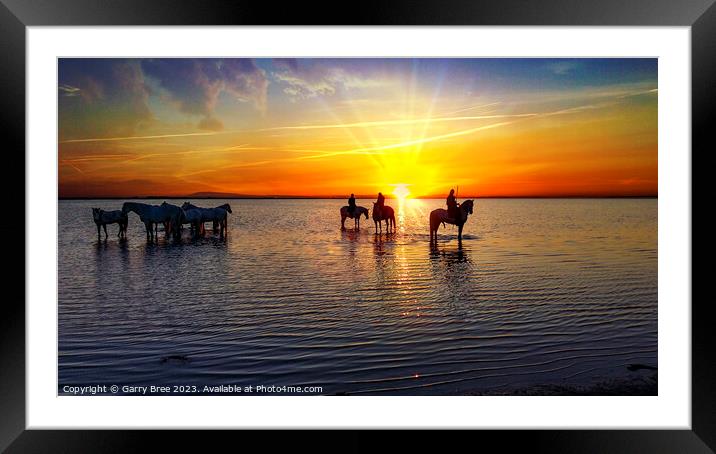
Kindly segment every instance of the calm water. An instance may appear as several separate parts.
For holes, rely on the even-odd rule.
[[[601,380],[633,376],[625,365],[636,363],[657,366],[657,199],[588,200],[477,200],[474,214],[467,223],[461,249],[454,228],[440,229],[438,247],[430,247],[427,223],[429,210],[445,205],[443,200],[387,201],[397,209],[398,233],[377,236],[371,222],[363,220],[361,231],[339,231],[342,200],[196,200],[198,206],[215,206],[227,202],[233,207],[226,240],[210,234],[194,242],[186,235],[178,245],[160,234],[159,244],[148,244],[138,218],[131,213],[127,242],[116,239],[117,225],[108,226],[109,241],[98,242],[90,208],[119,209],[121,201],[59,201],[59,384],[127,385],[258,385],[323,386],[322,393],[437,394],[511,390],[544,384],[588,385]]]

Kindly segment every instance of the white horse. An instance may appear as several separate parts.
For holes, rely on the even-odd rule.
[[[346,230],[344,223],[347,217],[348,218],[354,219],[354,229],[359,231],[360,227],[360,218],[363,214],[367,220],[369,211],[366,207],[356,206],[354,211],[351,215],[351,213],[348,206],[344,206],[340,209],[341,219],[341,230]]]
[[[215,212],[215,220],[212,222],[213,232],[216,233],[217,229],[221,227],[221,230],[226,231],[228,226],[228,213],[232,213],[231,206],[227,203],[214,208],[214,210],[220,209],[226,211],[223,214],[223,220],[221,212]]]
[[[126,231],[128,224],[128,216],[120,210],[106,211],[99,208],[92,208],[93,218],[97,226],[98,238],[101,237],[100,227],[104,228],[105,238],[108,237],[106,225],[115,223],[119,225],[118,237],[126,237]]]
[[[185,223],[190,224],[191,232],[193,236],[195,236],[203,233],[202,213],[200,209],[188,209],[184,211],[184,217],[181,222]]]
[[[373,212],[372,217],[374,221],[375,225],[376,233],[382,233],[382,226],[381,221],[385,220],[386,224],[386,230],[389,234],[392,225],[393,232],[395,232],[396,221],[394,211],[392,207],[384,205],[382,208],[377,206],[377,203],[373,202]]]
[[[444,226],[445,223],[456,225],[458,226],[458,241],[462,241],[462,233],[463,227],[467,220],[469,215],[473,213],[474,200],[465,200],[459,207],[459,213],[458,218],[455,219],[448,216],[448,211],[444,209],[438,209],[431,211],[429,219],[430,225],[430,241],[435,240],[437,243],[437,232],[441,222]]]
[[[164,202],[159,206],[166,213],[166,218],[163,223],[165,229],[166,235],[172,234],[175,239],[179,239],[181,234],[181,229],[182,221],[185,216],[183,209],[178,206]]]
[[[161,206],[152,205],[134,202],[124,202],[122,209],[122,213],[126,215],[130,212],[136,213],[145,225],[147,240],[155,240],[158,233],[158,224],[168,222],[174,223],[174,225],[179,225],[176,223],[181,222],[180,214],[175,208],[179,208],[165,203]],[[177,227],[176,232],[180,231]]]
[[[228,213],[232,212],[228,203],[214,208],[206,208],[198,207],[186,201],[182,206],[182,210],[198,210],[201,216],[198,233],[203,235],[204,231],[204,222],[213,222],[215,232],[218,227],[220,235],[224,235],[227,228]]]

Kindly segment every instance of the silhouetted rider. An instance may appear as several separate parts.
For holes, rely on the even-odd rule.
[[[449,217],[458,221],[459,213],[457,200],[454,194],[454,189],[451,189],[446,201],[448,209],[448,217]]]
[[[349,199],[348,200],[348,212],[352,215],[354,215],[356,207],[356,202],[355,197],[353,193],[351,193],[351,195]]]
[[[378,195],[376,204],[378,208],[383,208],[384,206],[385,197],[383,196],[381,192],[379,192]]]

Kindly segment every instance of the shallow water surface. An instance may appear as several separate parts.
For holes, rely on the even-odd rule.
[[[397,233],[376,235],[372,221],[363,219],[360,231],[340,229],[339,209],[344,200],[197,200],[196,206],[232,205],[227,238],[209,233],[203,239],[192,240],[186,231],[180,243],[164,238],[162,231],[157,244],[146,243],[143,224],[131,213],[127,241],[118,241],[116,225],[108,226],[109,240],[98,241],[90,207],[120,209],[121,200],[59,201],[59,390],[65,385],[260,385],[321,386],[321,394],[457,394],[521,389],[547,384],[584,386],[603,380],[633,376],[627,364],[657,365],[657,199],[478,199],[459,245],[455,227],[440,228],[438,245],[430,246],[427,222],[429,210],[445,206],[442,200],[387,201],[397,209]],[[359,200],[357,204],[371,208],[370,201]]]

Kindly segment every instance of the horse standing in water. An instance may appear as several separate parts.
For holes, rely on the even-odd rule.
[[[384,205],[382,208],[377,206],[377,203],[373,202],[373,212],[372,217],[375,223],[376,233],[382,233],[382,226],[381,221],[386,220],[386,230],[389,234],[391,225],[394,233],[396,223],[395,216],[393,208]]]
[[[224,204],[218,207],[212,208],[204,208],[198,207],[186,201],[181,208],[186,211],[193,210],[197,210],[200,214],[200,219],[197,226],[196,234],[204,235],[204,222],[212,222],[215,233],[217,229],[222,237],[227,230],[228,224],[228,213],[233,213],[229,204]],[[191,216],[195,216],[193,212]]]
[[[214,208],[214,210],[221,209],[225,211],[224,215],[222,220],[214,220],[212,223],[213,232],[216,233],[218,228],[221,227],[223,231],[227,230],[228,224],[227,219],[229,215],[225,213],[232,213],[231,206],[227,203]],[[216,216],[215,217],[221,218],[222,214],[221,212],[215,212]],[[219,224],[223,221],[223,224]]]
[[[351,213],[348,206],[344,206],[340,209],[341,219],[341,230],[346,230],[344,223],[346,218],[350,218],[354,219],[354,229],[359,231],[360,225],[360,216],[364,215],[367,220],[369,211],[366,207],[356,206],[354,211],[351,215]]]
[[[106,211],[99,208],[92,208],[93,218],[97,226],[98,238],[102,237],[101,236],[100,228],[103,227],[105,234],[105,239],[108,237],[106,225],[115,223],[119,225],[118,237],[122,238],[126,238],[126,232],[128,224],[128,216],[120,210]]]
[[[181,234],[181,228],[185,215],[184,211],[178,206],[163,202],[159,207],[168,215],[163,223],[165,229],[166,235],[172,234],[175,239],[179,239]]]
[[[430,226],[430,241],[433,242],[433,240],[437,243],[437,232],[441,222],[444,226],[445,223],[456,225],[458,226],[458,241],[462,241],[462,233],[463,227],[467,220],[469,215],[473,213],[474,200],[465,200],[459,207],[459,213],[456,219],[448,217],[448,211],[444,209],[437,209],[432,211],[429,218]]]
[[[188,209],[184,210],[184,217],[181,223],[190,225],[190,230],[191,234],[195,237],[203,232],[202,213],[200,209],[196,208],[192,209]]]
[[[152,205],[134,202],[125,202],[122,208],[122,212],[125,216],[130,212],[136,213],[144,224],[148,241],[154,241],[158,235],[158,224],[168,222],[172,223],[176,237],[179,233],[179,226],[182,221],[183,215],[180,208],[172,205],[166,204],[166,202],[161,206]],[[179,211],[175,210],[179,208]]]

